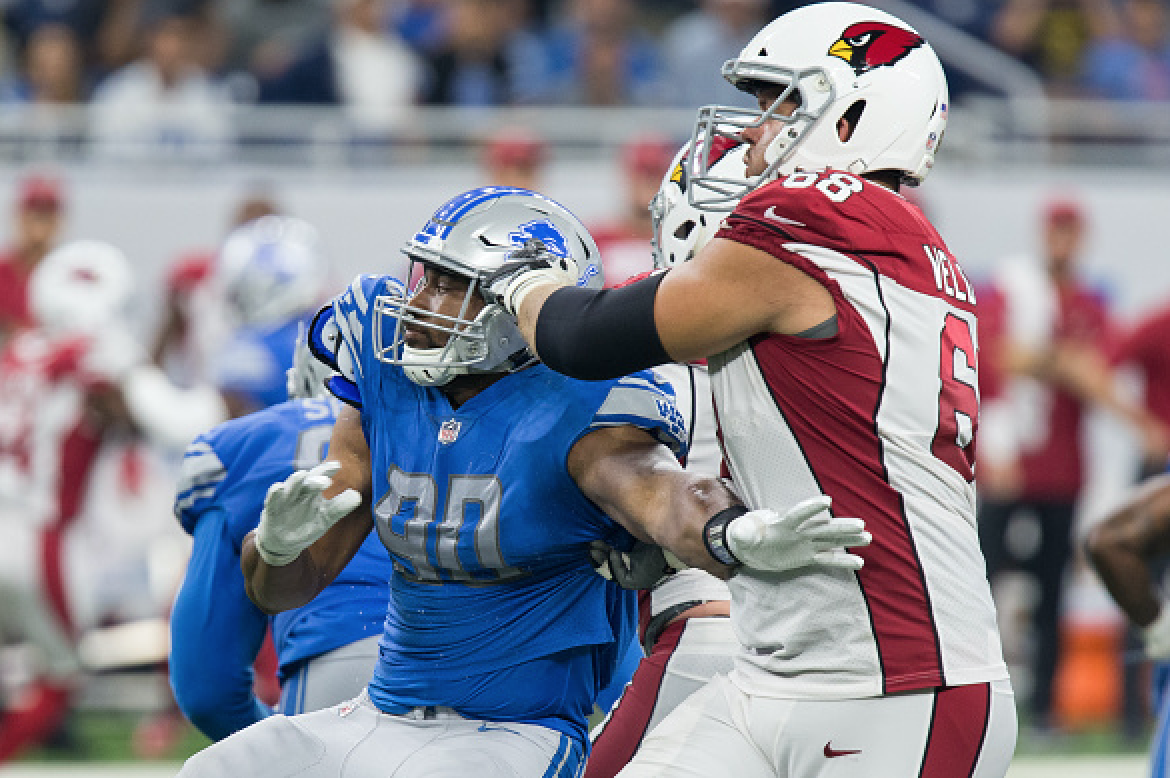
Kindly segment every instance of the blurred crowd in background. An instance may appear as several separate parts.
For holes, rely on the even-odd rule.
[[[394,123],[411,104],[475,106],[529,104],[695,106],[728,98],[718,70],[767,19],[801,4],[777,0],[299,0],[9,0],[1,5],[5,32],[0,100],[9,104],[90,104],[103,110],[102,121],[116,126],[120,107],[147,100],[184,105],[191,119],[214,128],[218,112],[231,103],[342,105],[373,123]],[[1170,31],[1165,0],[919,0],[913,4],[1036,70],[1052,96],[1080,96],[1130,100],[1170,101]],[[971,89],[989,89],[951,71],[952,94],[960,100]]]

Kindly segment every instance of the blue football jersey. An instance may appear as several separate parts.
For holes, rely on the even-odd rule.
[[[264,327],[247,327],[239,329],[215,356],[213,370],[216,385],[220,390],[244,396],[255,408],[263,408],[287,401],[286,370],[292,366],[296,340],[301,326],[308,323],[304,317],[295,317],[281,323]]]
[[[173,611],[171,676],[180,708],[205,712],[190,718],[208,735],[217,739],[256,720],[255,702],[251,698],[251,666],[268,625],[268,617],[247,599],[239,560],[243,539],[257,524],[268,488],[297,470],[311,467],[322,461],[340,405],[331,398],[289,401],[225,423],[194,440],[184,455],[174,510],[184,529],[196,538],[192,558]],[[297,663],[382,631],[389,594],[390,559],[378,540],[371,536],[335,581],[307,605],[273,617],[272,628],[282,676]]]
[[[454,410],[441,391],[412,384],[400,369],[374,358],[374,299],[390,280],[363,276],[334,301],[333,317],[340,331],[336,362],[358,391],[373,473],[373,510],[378,535],[393,557],[395,572],[380,661],[370,688],[371,699],[383,710],[397,713],[419,705],[446,705],[472,717],[538,723],[584,739],[586,718],[599,691],[607,685],[635,627],[636,598],[595,574],[586,549],[596,539],[622,548],[630,536],[583,495],[567,471],[568,452],[581,437],[603,426],[632,425],[644,428],[681,454],[684,427],[668,386],[649,371],[612,381],[586,382],[565,377],[539,365],[505,376]]]

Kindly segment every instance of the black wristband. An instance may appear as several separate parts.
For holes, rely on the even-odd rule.
[[[733,520],[749,512],[744,506],[731,506],[719,512],[709,519],[704,526],[703,533],[703,540],[710,555],[721,564],[732,567],[738,566],[742,563],[728,548],[726,542],[726,527]]]

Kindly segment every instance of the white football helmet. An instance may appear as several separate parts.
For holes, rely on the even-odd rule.
[[[121,250],[108,243],[92,240],[79,240],[63,245],[49,253],[37,266],[31,275],[28,289],[30,312],[38,327],[52,336],[92,333],[116,321],[127,317],[134,290],[134,276],[129,261]]]
[[[229,234],[220,252],[216,271],[224,300],[241,325],[264,326],[279,323],[299,313],[309,311],[319,305],[328,269],[319,248],[318,232],[304,220],[270,214],[240,226]]]
[[[767,171],[744,185],[712,175],[705,152],[691,158],[691,171],[695,180],[690,201],[700,208],[726,208],[729,199],[738,199],[761,183],[796,170],[838,169],[856,174],[879,171],[898,171],[904,182],[915,186],[929,173],[945,129],[949,107],[948,90],[944,73],[935,51],[916,31],[890,14],[858,4],[827,2],[796,9],[773,20],[748,43],[738,58],[724,63],[723,76],[739,89],[754,93],[761,83],[783,86],[784,91],[766,111],[710,105],[700,109],[692,141],[707,152],[720,136],[741,141],[742,130],[775,120],[785,125],[766,149]],[[783,101],[795,94],[801,103],[790,117],[779,112]],[[855,128],[847,140],[840,140],[837,122],[847,116]]]
[[[653,231],[651,242],[654,266],[659,269],[668,268],[691,259],[711,240],[719,229],[723,219],[734,209],[735,201],[725,208],[702,210],[690,204],[690,180],[687,156],[692,147],[688,142],[680,149],[662,181],[659,191],[650,203]],[[717,150],[718,157],[710,166],[711,175],[730,180],[738,180],[741,185],[745,182],[743,152],[745,147],[741,145]]]
[[[302,326],[299,332],[293,356],[293,364],[286,372],[286,389],[290,399],[308,399],[327,396],[325,381],[335,373],[330,366],[317,359],[310,348],[306,329]]]
[[[411,305],[411,295],[404,291],[378,296],[375,301],[374,345],[378,360],[403,367],[409,379],[422,386],[441,386],[462,374],[510,372],[531,364],[535,359],[517,328],[515,318],[496,303],[486,305],[472,320],[466,317],[473,295],[479,295],[485,279],[509,261],[517,249],[538,247],[557,255],[574,259],[580,272],[577,286],[600,289],[604,286],[599,251],[584,225],[562,205],[538,193],[515,187],[483,187],[460,194],[439,208],[423,228],[401,249],[411,261],[410,278],[416,278],[419,262],[471,280],[459,316],[441,316]],[[448,338],[443,348],[415,349],[404,342],[403,322],[437,331]],[[382,334],[391,329],[387,320],[393,321],[392,336],[386,343]]]

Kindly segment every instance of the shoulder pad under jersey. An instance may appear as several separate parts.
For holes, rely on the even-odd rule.
[[[373,308],[376,298],[396,288],[401,293],[404,288],[402,282],[392,276],[382,275],[360,275],[331,302],[332,317],[324,317],[320,327],[320,347],[327,350],[330,337],[335,338],[334,361],[331,365],[346,378],[360,387],[362,381],[366,360],[372,357],[371,333],[370,329],[374,324]]]
[[[614,384],[592,420],[591,428],[626,425],[643,428],[672,450],[679,457],[685,457],[687,447],[687,435],[685,419],[675,405],[673,388],[670,383],[651,370],[643,370],[617,380]]]
[[[891,227],[887,222],[897,219],[896,214],[891,214],[884,195],[896,196],[854,174],[840,171],[799,171],[761,186],[750,193],[741,200],[729,221],[732,231],[736,217],[742,217],[777,230],[796,241],[832,245],[856,242],[871,244],[870,233]]]

